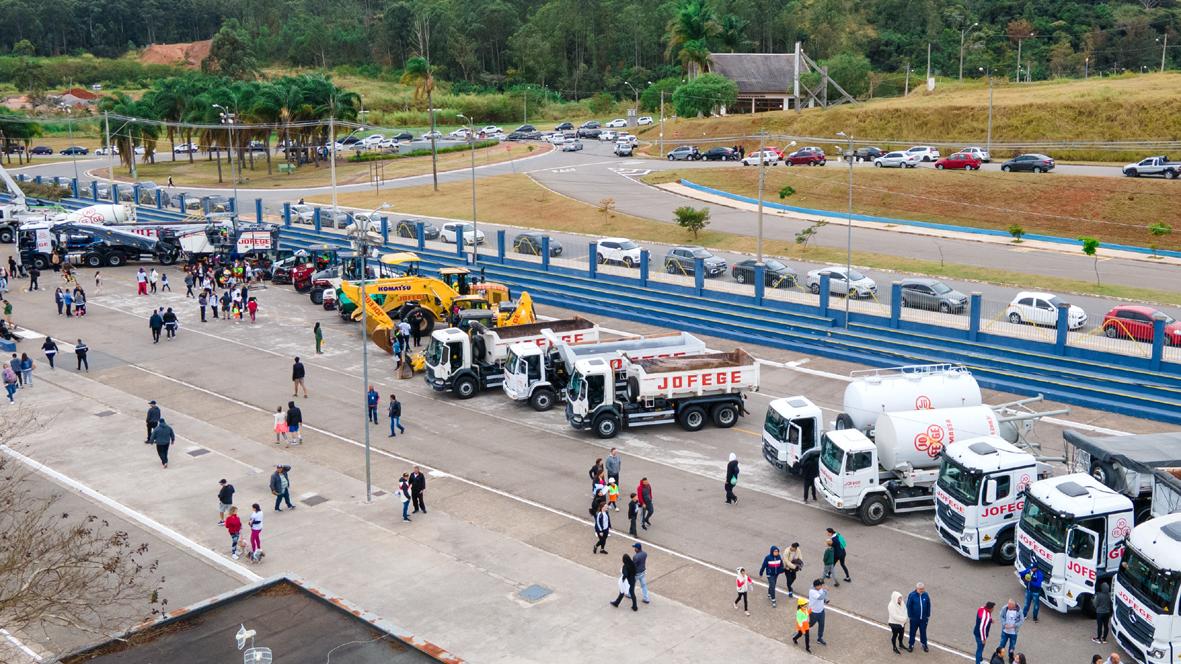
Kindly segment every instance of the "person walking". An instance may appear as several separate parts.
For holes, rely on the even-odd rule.
[[[158,271],[153,267],[148,278],[150,289],[150,294],[156,294],[159,280],[159,275]]]
[[[786,563],[784,566],[784,573],[789,597],[794,597],[794,584],[798,574],[804,566],[799,542],[793,542],[789,547],[785,555]]]
[[[804,639],[806,652],[811,653],[810,643],[811,613],[808,600],[802,597],[797,599],[797,608],[795,614],[796,633],[792,640],[794,645],[798,645],[801,635]]]
[[[637,492],[639,495],[639,501],[643,511],[641,527],[646,530],[651,523],[651,517],[654,512],[654,508],[652,498],[652,489],[647,477],[643,477],[640,482],[637,488]]]
[[[822,555],[823,571],[822,579],[833,579],[835,588],[840,586],[840,581],[834,578],[832,573],[835,565],[836,559],[834,544],[832,539],[825,540],[825,549]]]
[[[184,284],[186,288],[185,297],[188,298],[194,298],[195,296],[193,289],[195,282],[195,278],[191,272],[186,272],[184,279]]]
[[[257,502],[252,505],[252,512],[249,519],[249,523],[251,531],[250,536],[250,545],[254,556],[261,550],[261,534],[263,527],[264,516],[260,506]]]
[[[620,474],[622,459],[618,449],[613,446],[604,462],[604,471],[607,476],[615,479],[617,483],[622,484],[622,480]]]
[[[289,509],[296,509],[290,500],[290,481],[288,475],[291,467],[283,464],[276,464],[276,469],[270,479],[270,489],[275,497],[275,504],[274,511],[278,512],[282,511],[281,505],[284,501]]]
[[[322,354],[323,335],[320,322],[316,322],[313,327],[313,332],[315,344],[315,354]]]
[[[200,319],[202,323],[207,321],[206,315],[208,304],[208,291],[203,291],[196,297],[200,312]]]
[[[399,495],[402,505],[402,517],[404,521],[411,521],[408,512],[411,500],[409,473],[403,473],[399,482]]]
[[[238,548],[239,541],[242,524],[237,512],[237,507],[231,505],[229,508],[224,520],[221,525],[225,526],[231,538],[231,557],[235,560],[239,559]]]
[[[367,412],[368,421],[374,424],[378,424],[378,413],[379,395],[373,385],[370,385],[366,394]]]
[[[288,437],[289,445],[297,445],[302,444],[302,411],[295,405],[294,401],[289,401],[286,415],[286,419],[289,435]]]
[[[76,371],[81,371],[85,366],[85,371],[89,372],[88,357],[89,348],[82,339],[78,339],[75,348],[77,363]]]
[[[891,630],[891,646],[895,654],[901,654],[900,648],[905,648],[903,641],[904,629],[908,620],[909,607],[903,604],[902,594],[897,591],[893,591],[887,608],[888,624]]]
[[[9,328],[15,328],[12,320],[13,306],[7,299],[3,299],[3,317]]]
[[[138,269],[136,276],[137,286],[137,295],[143,296],[148,294],[148,279],[146,271],[142,267]]]
[[[1102,582],[1094,597],[1094,601],[1096,624],[1096,636],[1091,640],[1098,644],[1106,644],[1108,639],[1110,622],[1113,607],[1112,600],[1111,587],[1108,582]]]
[[[738,498],[734,493],[734,488],[737,484],[739,472],[739,466],[736,453],[730,453],[724,480],[726,499],[726,504],[737,502]]]
[[[592,553],[599,552],[603,554],[607,554],[606,545],[610,532],[611,525],[610,520],[610,516],[607,510],[607,505],[604,503],[599,506],[598,512],[594,515],[594,528],[597,538],[596,542],[592,549]]]
[[[256,322],[256,318],[257,314],[258,306],[257,298],[250,298],[246,305],[246,309],[249,315],[252,324]]]
[[[825,616],[826,614],[825,607],[828,602],[828,591],[824,587],[824,579],[817,579],[813,581],[812,587],[809,591],[808,604],[810,608],[811,616],[811,622],[817,627],[817,642],[822,645],[828,645],[824,639]]]
[[[149,318],[149,325],[152,335],[153,343],[158,343],[161,332],[164,327],[164,323],[161,309],[156,309]]]
[[[1032,607],[1032,621],[1037,623],[1040,606],[1040,599],[1042,594],[1044,578],[1042,570],[1035,564],[1032,563],[1020,573],[1020,577],[1024,584],[1026,589],[1023,610],[1023,615],[1028,618]]]
[[[282,406],[278,406],[273,416],[274,420],[273,427],[275,434],[275,445],[288,441],[288,428],[285,414],[283,410]]]
[[[995,602],[989,601],[977,609],[973,633],[976,644],[975,660],[975,664],[982,664],[984,655],[984,650],[989,634],[993,618],[992,613],[995,606]]]
[[[634,561],[629,555],[625,554],[622,557],[622,562],[621,575],[619,581],[619,593],[616,599],[610,603],[615,607],[619,606],[625,596],[630,597],[633,611],[638,611],[635,594],[635,589],[636,573]],[[607,553],[604,549],[603,553]]]
[[[172,292],[171,289],[167,274],[163,273],[160,280],[161,286],[160,291],[163,292],[165,291]]]
[[[28,271],[29,279],[29,292],[41,290],[39,288],[39,279],[41,272],[36,266],[31,266]]]
[[[145,443],[151,443],[153,430],[157,427],[162,418],[160,409],[155,400],[150,400],[146,416],[146,423],[147,431]]]
[[[833,541],[835,560],[841,567],[844,574],[844,582],[852,582],[849,571],[846,565],[847,543],[844,537],[832,527],[826,529],[828,536]]]
[[[175,441],[175,435],[171,427],[167,423],[164,418],[160,418],[157,424],[152,430],[150,439],[155,445],[158,456],[162,464],[163,468],[167,469],[168,465],[168,456],[169,448]]]
[[[389,437],[395,437],[395,427],[400,433],[405,433],[405,428],[401,425],[400,420],[402,413],[402,406],[401,402],[397,400],[396,395],[391,393],[389,396],[389,404],[387,408],[387,413],[390,423],[390,432]]]
[[[800,463],[802,467],[801,471],[803,483],[803,500],[807,505],[810,493],[813,501],[818,500],[816,491],[815,482],[819,475],[819,454],[814,454],[809,456]]]
[[[1009,664],[1012,664],[1019,631],[1025,619],[1023,613],[1015,600],[1009,599],[1006,605],[1001,611],[999,616],[1001,624],[1000,648],[1009,653]]]
[[[414,514],[421,511],[425,515],[427,511],[425,506],[424,495],[426,487],[426,479],[424,474],[418,466],[414,466],[413,470],[409,476],[413,509]]]
[[[638,537],[636,529],[636,521],[640,511],[640,507],[637,498],[637,494],[633,492],[630,496],[627,515],[629,520],[629,530],[628,532],[631,537]]]
[[[227,517],[233,507],[233,496],[236,490],[225,478],[219,480],[218,500],[219,504],[219,520],[218,525],[224,525]]]
[[[299,357],[295,357],[292,369],[293,392],[293,396],[298,396],[299,390],[302,386],[304,393],[304,398],[308,398],[308,393],[304,382],[306,373],[305,368]]]
[[[768,555],[764,558],[758,574],[761,578],[766,574],[768,586],[768,596],[773,607],[777,606],[776,592],[777,580],[779,576],[784,570],[784,562],[781,555],[779,547],[772,545]]]
[[[15,404],[14,396],[19,386],[19,379],[16,371],[11,367],[11,363],[7,362],[3,364],[2,374],[2,378],[9,404]]]
[[[647,552],[642,549],[642,544],[636,541],[633,545],[634,552],[633,556],[636,572],[636,583],[640,587],[642,594],[642,601],[646,604],[650,603],[649,593],[646,581],[646,561],[648,556]]]
[[[95,294],[101,294],[101,288],[102,280],[101,271],[96,270],[94,279],[95,281]]]
[[[588,473],[590,479],[592,484],[592,494],[596,494],[600,483],[600,477],[603,476],[605,466],[602,458],[597,458]]]
[[[175,338],[179,323],[178,318],[170,306],[162,316],[162,321],[167,334],[166,338],[170,339]]]
[[[753,582],[746,571],[744,567],[738,567],[736,579],[737,596],[733,603],[734,608],[737,609],[739,601],[742,602],[745,615],[750,616],[748,601],[748,591],[753,586]]]
[[[33,384],[33,371],[36,366],[33,360],[27,354],[22,352],[19,367],[21,383],[22,387],[32,388]]]
[[[55,369],[54,361],[55,357],[59,350],[57,345],[52,338],[47,336],[42,345],[42,349],[50,365],[51,369]]]
[[[920,581],[906,598],[906,614],[910,624],[907,651],[913,652],[916,630],[919,634],[921,646],[924,652],[928,652],[927,626],[931,612],[931,604],[930,595],[926,593],[924,584]]]

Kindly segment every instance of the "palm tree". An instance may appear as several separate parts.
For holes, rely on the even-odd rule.
[[[437,151],[435,133],[435,113],[433,105],[433,92],[435,85],[431,66],[426,58],[421,56],[415,56],[407,60],[400,82],[406,85],[415,85],[414,96],[415,101],[421,101],[425,95],[430,121],[432,156],[432,173],[434,190],[438,192],[437,165]]]
[[[302,91],[294,80],[288,77],[284,77],[263,88],[260,93],[256,108],[259,113],[276,121],[283,125],[282,140],[285,147],[285,159],[290,161],[294,153],[289,126],[293,119],[304,110],[304,100]]]
[[[674,56],[682,62],[690,78],[695,77],[699,70],[704,71],[708,70],[709,40],[719,34],[720,29],[715,11],[706,0],[681,0],[666,30],[667,46],[666,57],[670,58]]]
[[[184,117],[187,106],[191,98],[189,80],[182,78],[174,77],[157,80],[152,89],[143,97],[142,101],[152,107],[156,117],[171,123],[178,123]],[[172,160],[175,161],[175,137],[179,128],[173,124],[168,124],[165,129],[172,151]]]
[[[727,14],[722,17],[719,28],[719,43],[731,53],[743,52],[753,45],[752,41],[746,38],[746,31],[750,21],[733,14]]]
[[[133,119],[124,120],[121,127],[116,130],[112,138],[120,153],[120,161],[126,164],[130,172],[134,170],[135,151],[136,147],[144,147],[144,161],[153,161],[160,126],[150,121],[155,115],[154,108],[147,103],[134,100],[122,92],[104,98],[99,102],[99,109],[112,114]]]

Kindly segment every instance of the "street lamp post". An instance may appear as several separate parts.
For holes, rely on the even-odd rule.
[[[232,154],[235,143],[234,138],[234,129],[235,115],[225,107],[219,104],[212,104],[213,108],[220,109],[221,113],[219,115],[221,123],[229,126],[229,139],[230,145],[228,150],[228,154],[232,160],[231,163],[231,176],[233,180],[233,189],[234,203],[233,208],[236,216],[239,208],[238,199],[238,181],[240,173],[240,154],[238,159],[234,159]],[[238,173],[235,175],[235,165],[238,169]]]
[[[74,178],[75,182],[79,180],[79,174],[77,164],[76,153],[73,149],[72,122],[72,108],[67,104],[62,103],[62,107],[67,114],[68,130],[69,139],[70,143],[71,159],[73,163]]]
[[[463,114],[458,114],[457,117],[467,120],[468,124],[468,137],[471,148],[471,170],[472,214],[473,227],[472,254],[472,262],[474,266],[478,261],[478,227],[476,193],[476,176],[474,119],[468,117]],[[458,241],[462,242],[462,233],[461,231]]]
[[[979,23],[977,22],[966,28],[961,28],[961,39],[959,55],[959,80],[963,81],[963,68],[965,44],[966,34],[979,25]]]
[[[759,151],[758,155],[759,161],[758,190],[757,227],[757,258],[756,265],[763,265],[764,261],[763,248],[763,208],[765,172],[765,163],[764,154],[766,134],[766,130],[761,130],[759,137]]]
[[[638,116],[638,99],[639,93],[637,89],[629,82],[625,81],[625,85],[627,85],[633,92],[635,97],[634,110]]]
[[[991,77],[991,65],[987,70],[983,67],[979,68],[979,71],[986,73],[989,89],[988,113],[987,118],[986,151],[991,152],[991,139],[993,116],[993,81]]]
[[[368,393],[369,379],[368,348],[369,344],[367,324],[367,295],[365,291],[368,276],[367,265],[369,250],[369,225],[379,210],[390,208],[389,202],[383,202],[368,215],[369,220],[365,225],[353,224],[353,240],[360,264],[360,285],[358,290],[360,297],[362,341],[363,369],[362,383],[365,408],[364,440],[365,454],[366,502],[372,502],[371,464],[370,423],[368,415]]]
[[[846,330],[849,326],[849,317],[851,294],[851,253],[853,209],[853,136],[842,131],[836,135],[847,139],[846,155],[850,155],[848,173],[848,204],[847,227],[847,260],[845,278],[846,284],[844,321]]]

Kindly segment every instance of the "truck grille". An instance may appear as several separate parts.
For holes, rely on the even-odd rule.
[[[1150,624],[1136,616],[1127,605],[1117,600],[1114,604],[1114,618],[1122,629],[1134,640],[1140,644],[1147,646],[1152,645],[1154,629]]]
[[[1043,572],[1043,590],[1052,576],[1052,570],[1051,565],[1034,555],[1028,547],[1018,542],[1018,561],[1023,569],[1028,568],[1032,562]]]
[[[944,526],[956,533],[962,534],[965,526],[965,518],[960,514],[941,501],[936,501],[936,507],[937,515]]]

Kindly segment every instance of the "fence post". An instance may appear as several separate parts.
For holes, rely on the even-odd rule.
[[[982,311],[982,293],[978,292],[973,292],[970,296],[969,325],[968,336],[970,341],[977,341],[979,336]]]
[[[1060,355],[1064,355],[1066,346],[1067,337],[1069,330],[1069,316],[1070,304],[1065,302],[1058,303],[1056,331],[1056,352]]]
[[[702,258],[694,258],[694,281],[695,293],[699,296],[703,295],[705,274],[704,261]]]
[[[754,266],[754,292],[755,302],[757,306],[763,306],[765,296],[766,274],[766,265],[759,263]]]
[[[890,316],[890,326],[895,329],[899,328],[901,315],[902,301],[901,284],[897,282],[892,282],[891,287]]]
[[[597,278],[597,241],[592,241],[588,243],[588,276],[593,279]]]
[[[317,207],[318,208],[314,208],[313,217],[313,221],[314,229],[317,234],[321,232],[321,208]]]
[[[829,316],[830,285],[831,279],[828,274],[822,274],[820,280],[819,304],[818,302],[820,316],[825,317]]]
[[[91,193],[93,200],[98,201],[98,182],[93,180],[90,184]]]
[[[389,244],[389,217],[384,215],[381,217],[380,230],[383,240],[383,244]]]
[[[639,266],[640,274],[639,278],[641,287],[647,287],[648,285],[650,273],[650,252],[646,249],[641,249],[640,263]]]
[[[503,228],[496,231],[497,253],[497,260],[503,265],[506,259],[506,232]]]
[[[283,205],[283,214],[282,212],[284,226],[290,227],[292,223],[291,214],[291,206],[290,202],[284,202]],[[182,195],[182,209],[183,207],[183,193]]]
[[[456,230],[455,249],[456,257],[464,260],[465,254],[464,250],[465,244],[465,236],[464,232],[461,228]]]
[[[182,215],[187,216],[187,206],[186,195],[182,192],[179,196],[179,201],[180,211]]]
[[[43,182],[43,178],[41,175],[37,175],[34,177],[34,181],[37,185],[41,185]]]
[[[71,188],[72,197],[79,198],[80,194],[79,183],[77,178],[71,178]]]
[[[263,203],[261,198],[255,198],[255,204],[256,220],[259,224],[263,222]]]
[[[550,251],[550,237],[547,235],[543,235],[541,239],[541,261],[543,270],[548,271],[550,267],[550,262],[551,258]]]
[[[54,177],[53,175],[53,184],[56,188],[60,186],[60,177],[55,175]]]
[[[1150,365],[1153,370],[1159,370],[1162,364],[1164,347],[1167,340],[1165,331],[1166,317],[1164,313],[1156,312],[1153,319],[1153,329],[1151,361]]]
[[[137,183],[132,185],[132,189],[133,205],[139,206],[141,201],[141,186]]]
[[[422,252],[425,248],[425,222],[421,220],[416,222],[416,229],[417,249]]]
[[[118,204],[120,199],[119,190],[119,185],[113,182],[112,182],[110,187],[111,195],[111,204]]]
[[[155,191],[155,203],[157,209],[163,209],[163,190],[158,188]]]
[[[229,209],[230,213],[236,215],[237,213],[237,200],[234,196],[229,199]],[[334,224],[336,223],[334,218]]]

